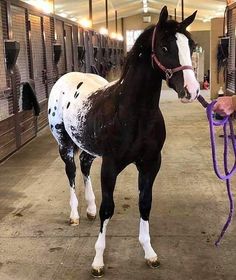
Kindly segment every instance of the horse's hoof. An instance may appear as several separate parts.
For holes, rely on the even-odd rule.
[[[105,271],[104,266],[100,267],[94,268],[92,266],[91,275],[95,278],[100,278],[104,276]]]
[[[160,262],[156,256],[155,258],[147,259],[146,260],[146,264],[151,268],[158,268],[160,266]]]
[[[74,219],[70,218],[69,221],[69,225],[72,226],[78,226],[79,224],[79,217],[78,219]]]
[[[96,214],[94,215],[87,212],[87,216],[88,220],[93,221],[96,219]]]

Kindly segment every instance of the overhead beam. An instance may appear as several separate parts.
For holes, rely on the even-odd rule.
[[[115,11],[115,24],[116,34],[118,31],[118,14],[116,9]]]
[[[105,4],[106,16],[106,28],[108,31],[108,0],[105,0]]]
[[[181,4],[182,14],[182,22],[184,19],[184,0],[181,0]]]
[[[93,13],[92,4],[92,0],[89,0],[89,19],[93,25]]]

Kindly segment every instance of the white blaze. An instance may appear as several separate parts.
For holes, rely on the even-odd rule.
[[[190,50],[189,46],[188,39],[184,34],[180,33],[176,33],[177,42],[179,57],[179,61],[181,66],[192,66],[192,63]],[[194,71],[190,69],[185,69],[184,71],[183,69],[184,83],[184,87],[186,87],[191,95],[192,100],[196,98],[200,87],[198,82],[196,79]]]

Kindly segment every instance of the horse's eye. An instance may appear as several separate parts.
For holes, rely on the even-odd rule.
[[[163,52],[167,53],[168,52],[168,48],[166,47],[162,47]]]

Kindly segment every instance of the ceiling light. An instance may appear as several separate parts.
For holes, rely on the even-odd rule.
[[[51,1],[45,0],[36,0],[38,1],[32,0],[30,0],[26,2],[33,6],[40,10],[41,10],[46,13],[52,13],[53,11],[53,4],[49,2]]]
[[[84,19],[80,19],[79,22],[80,25],[85,28],[91,28],[92,27],[92,23],[91,20],[90,20],[83,18]]]
[[[116,39],[117,38],[117,34],[114,32],[113,31],[110,35],[110,36],[112,39]]]
[[[108,35],[108,29],[104,28],[106,27],[101,27],[99,31],[100,34],[104,35]]]
[[[144,7],[143,11],[144,9],[144,13],[147,13],[148,11],[148,7]]]
[[[118,39],[116,40],[123,41],[124,41],[124,39],[122,35],[121,34],[117,34],[116,38]]]

